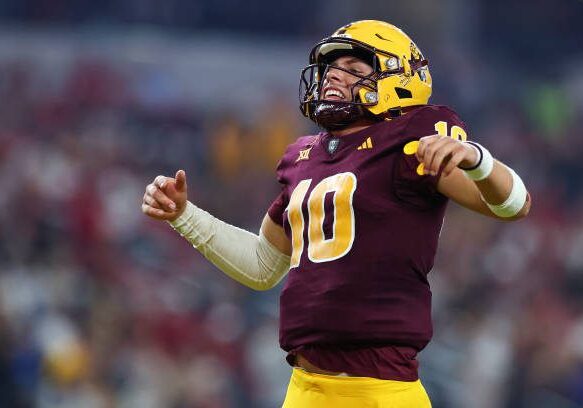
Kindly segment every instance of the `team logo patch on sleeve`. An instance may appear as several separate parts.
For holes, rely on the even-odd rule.
[[[299,154],[296,160],[296,162],[303,160],[309,160],[309,155],[311,150],[313,146],[311,146],[307,148],[299,151]]]

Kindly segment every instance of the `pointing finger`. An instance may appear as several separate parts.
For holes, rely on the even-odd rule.
[[[178,170],[175,176],[176,182],[175,187],[177,191],[182,192],[185,190],[186,186],[186,175],[184,170]]]

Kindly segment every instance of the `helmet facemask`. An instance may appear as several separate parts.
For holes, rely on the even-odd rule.
[[[301,109],[303,113],[320,126],[328,130],[335,130],[343,128],[363,118],[375,119],[363,106],[373,106],[377,100],[362,103],[360,93],[362,89],[372,96],[376,94],[376,71],[374,65],[371,75],[361,75],[338,66],[330,65],[326,63],[319,64],[311,64],[302,70],[300,84],[300,93]],[[324,80],[331,70],[339,70],[359,79],[350,87],[350,95],[347,101],[323,100],[322,91]],[[340,57],[336,56],[334,60]]]

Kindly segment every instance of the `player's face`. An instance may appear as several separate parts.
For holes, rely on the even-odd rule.
[[[352,56],[342,56],[332,62],[327,72],[322,85],[321,100],[353,102],[353,94],[356,95],[361,86],[353,87],[357,81],[361,80],[363,76],[367,76],[373,73],[373,68],[368,64],[359,58]]]

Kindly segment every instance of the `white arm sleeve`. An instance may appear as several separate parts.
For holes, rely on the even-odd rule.
[[[271,244],[261,232],[257,235],[224,222],[187,201],[187,206],[179,218],[169,223],[177,232],[185,238],[206,258],[230,277],[255,290],[266,290],[275,286],[285,275],[289,271],[290,257],[282,253]]]

